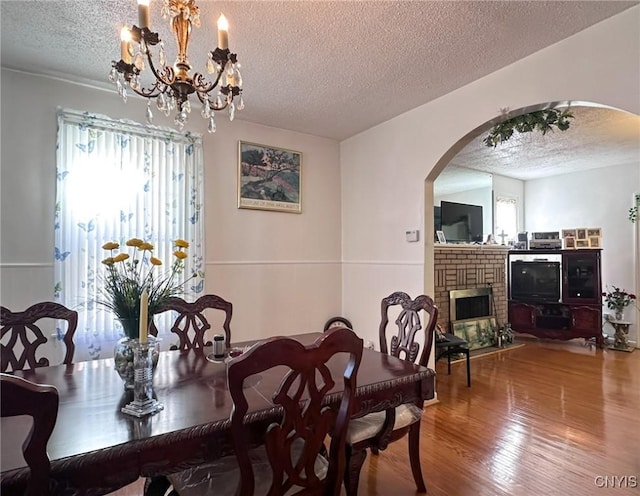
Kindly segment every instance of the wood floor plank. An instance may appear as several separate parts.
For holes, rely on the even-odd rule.
[[[567,342],[522,340],[527,346],[472,359],[472,387],[467,389],[464,362],[455,363],[449,377],[444,360],[436,365],[439,403],[426,409],[421,422],[421,457],[425,479],[430,496],[449,496],[610,495],[640,495],[640,350],[628,353],[585,347],[581,339]],[[368,456],[361,473],[360,494],[372,496],[416,495],[408,460],[406,439],[392,444],[378,456]],[[140,495],[142,485],[138,483],[112,494],[120,496]],[[627,476],[626,481],[612,480],[613,476]]]

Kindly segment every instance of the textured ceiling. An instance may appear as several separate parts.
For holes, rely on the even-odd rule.
[[[556,130],[545,135],[539,132],[515,133],[512,138],[494,148],[482,143],[488,132],[481,133],[460,151],[437,179],[434,186],[438,195],[485,187],[490,184],[490,173],[524,180],[528,180],[610,166],[636,164],[640,168],[640,117],[635,115],[613,109],[597,107],[573,106],[572,111],[574,116],[569,129],[563,132]]]
[[[445,94],[639,3],[635,1],[334,1],[199,1],[203,28],[194,29],[189,54],[194,71],[203,71],[207,52],[216,45],[215,20],[222,11],[230,22],[230,48],[238,54],[243,73],[245,109],[237,117],[244,120],[340,140],[344,139]],[[123,24],[137,23],[136,0],[51,0],[1,1],[1,62],[3,67],[60,77],[113,89],[106,81],[112,59],[119,58],[119,31]],[[170,61],[175,55],[175,45],[166,21],[160,17],[160,0],[151,0],[151,25],[165,41]]]

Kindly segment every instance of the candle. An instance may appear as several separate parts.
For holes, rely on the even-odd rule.
[[[218,48],[223,49],[223,50],[228,48],[228,22],[225,16],[221,14],[221,15],[217,22],[218,30]]]
[[[139,334],[139,340],[140,344],[147,344],[148,326],[148,293],[146,289],[144,289],[141,295],[140,302]]]
[[[138,0],[138,10],[139,26],[137,27],[144,28],[149,28],[150,23],[149,0]]]
[[[129,44],[131,40],[131,33],[128,27],[124,26],[121,30],[120,36],[121,38],[121,58],[125,63],[130,64],[132,59],[129,50]]]

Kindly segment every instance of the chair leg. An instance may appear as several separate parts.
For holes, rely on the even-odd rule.
[[[427,492],[421,469],[420,456],[420,448],[419,444],[420,440],[420,420],[411,425],[408,434],[408,443],[410,463],[415,483],[417,488],[417,492],[425,493]]]
[[[360,471],[366,458],[366,449],[354,451],[352,446],[346,446],[346,462],[344,482],[345,482],[345,488],[347,496],[357,496],[358,491]]]
[[[448,371],[448,375],[452,374],[451,373],[451,351],[448,347],[447,352],[447,359]]]
[[[466,357],[467,385],[469,387],[471,386],[471,382],[470,363],[470,352],[468,349],[466,352]]]
[[[167,478],[163,476],[155,476],[157,477],[146,478],[145,482],[144,491],[144,496],[164,496],[167,490],[171,485],[171,484]]]

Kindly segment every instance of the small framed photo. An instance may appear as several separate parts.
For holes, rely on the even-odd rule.
[[[581,240],[583,239],[577,239],[575,243],[576,247],[576,248],[580,249],[581,248],[589,248],[589,240],[587,239]]]
[[[602,236],[601,232],[601,228],[590,228],[588,229],[587,230],[587,236],[588,238],[595,237],[600,237]]]
[[[582,240],[587,240],[587,229],[585,228],[580,228],[576,229],[576,235],[577,239]]]
[[[575,249],[576,247],[575,243],[576,241],[575,237],[565,237],[564,240],[564,248],[567,249]]]
[[[438,243],[443,244],[447,243],[446,242],[446,239],[443,231],[436,231],[437,239],[438,239]]]
[[[601,248],[601,238],[598,236],[590,236],[588,240],[589,240],[589,247],[592,248]]]
[[[576,236],[576,229],[563,229],[562,232],[562,238],[575,238]]]
[[[264,145],[240,141],[238,156],[238,182],[237,186],[238,208],[267,210],[296,213],[301,213],[301,192],[302,152]]]

